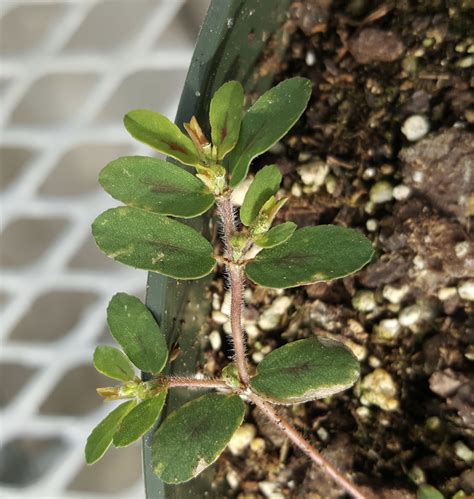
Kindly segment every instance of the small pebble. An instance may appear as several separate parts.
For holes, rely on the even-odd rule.
[[[393,189],[393,197],[399,201],[407,199],[410,196],[411,192],[411,188],[403,184],[401,184],[396,186]]]
[[[409,477],[415,484],[420,485],[426,482],[426,476],[424,472],[420,467],[415,465],[411,469],[408,474]]]
[[[232,489],[237,489],[240,483],[240,478],[239,474],[236,470],[232,469],[226,473],[226,480],[231,488]]]
[[[407,327],[417,324],[421,320],[423,312],[422,308],[417,304],[415,304],[410,306],[403,309],[400,313],[398,319],[402,326]]]
[[[356,412],[361,419],[369,419],[371,415],[371,412],[369,408],[365,406],[361,406],[356,409]]]
[[[223,314],[222,312],[218,310],[214,310],[212,313],[212,319],[215,323],[220,324],[224,324],[229,321],[227,320],[229,319],[227,315]]]
[[[397,304],[401,303],[408,293],[410,289],[408,285],[403,285],[400,287],[395,287],[390,285],[386,285],[383,289],[383,297],[388,301],[393,304]]]
[[[390,183],[386,181],[380,181],[374,184],[370,190],[370,201],[375,204],[385,203],[393,199],[393,189]]]
[[[252,360],[256,363],[254,364],[259,364],[263,359],[264,358],[264,354],[261,352],[254,352],[252,355]]]
[[[219,332],[217,331],[212,331],[209,335],[209,339],[211,346],[214,351],[218,351],[221,349],[222,343],[221,337]]]
[[[374,327],[377,339],[383,341],[390,341],[395,339],[399,334],[401,330],[400,324],[398,320],[394,318],[390,319],[386,319],[382,320],[379,324]]]
[[[306,164],[297,168],[297,171],[302,180],[303,184],[310,188],[310,192],[315,192],[319,187],[323,185],[327,176],[329,172],[329,166],[324,162],[320,160],[316,160]]]
[[[375,177],[377,172],[376,173],[376,169],[374,167],[370,167],[366,169],[365,169],[363,173],[363,177],[365,180],[369,180]]]
[[[355,355],[359,362],[363,361],[366,358],[367,354],[367,350],[365,346],[361,345],[350,340],[346,341],[346,345],[352,352]]]
[[[356,292],[356,293],[352,299],[352,304],[355,309],[362,312],[368,312],[373,311],[376,307],[375,295],[372,291],[366,290],[361,290]]]
[[[457,288],[453,287],[446,287],[440,289],[437,294],[439,300],[441,301],[445,301],[454,298],[458,296]]]
[[[440,418],[436,416],[432,416],[427,419],[425,423],[426,428],[430,431],[435,431],[439,430],[441,426],[441,422]]]
[[[474,464],[474,451],[469,448],[465,443],[461,441],[457,441],[454,445],[454,449],[456,456],[464,461],[468,464]]]
[[[254,438],[251,443],[250,446],[251,450],[259,454],[264,452],[266,447],[265,440],[262,438]]]
[[[233,455],[237,456],[243,453],[243,452],[250,444],[254,438],[256,434],[256,429],[254,425],[245,423],[238,428],[233,435],[228,445],[229,450]]]
[[[369,366],[375,369],[376,368],[380,367],[382,365],[380,359],[374,356],[370,356],[368,360]]]
[[[318,428],[317,432],[316,432],[321,441],[326,442],[329,438],[329,434],[327,430],[323,427],[319,427],[321,428]]]
[[[220,311],[228,317],[230,316],[231,306],[231,295],[230,291],[227,291],[224,296],[224,298],[221,305]]]
[[[373,232],[376,230],[377,230],[378,224],[377,220],[373,219],[368,219],[366,223],[366,227],[368,231]]]
[[[294,183],[291,188],[291,194],[296,197],[301,197],[303,193],[301,186],[297,183]]]
[[[474,301],[474,281],[466,281],[458,285],[458,291],[459,295],[462,299],[470,301]]]
[[[256,338],[260,335],[260,330],[255,323],[250,323],[245,326],[245,330],[249,338],[255,339]]]
[[[392,411],[398,409],[399,403],[396,397],[397,393],[397,387],[390,374],[386,371],[380,368],[377,368],[371,373],[365,376],[362,381],[360,386],[361,392],[361,402],[365,405],[375,405],[385,411]]]
[[[259,481],[259,486],[260,490],[265,497],[271,499],[285,499],[283,495],[280,491],[279,489],[279,485],[276,483],[268,481],[261,481],[260,483]]]
[[[463,258],[469,253],[470,245],[468,241],[462,241],[464,242],[457,243],[455,246],[455,251],[457,258],[461,259]]]
[[[314,51],[310,50],[307,51],[305,61],[308,66],[312,66],[314,65],[316,61],[316,57]]]
[[[269,308],[265,310],[259,318],[258,325],[262,330],[267,331],[274,329],[279,326],[281,321],[281,317],[285,314],[293,302],[293,298],[289,296],[284,295],[275,299]]]
[[[472,67],[474,64],[474,56],[470,55],[470,56],[465,57],[456,62],[456,66],[462,69],[466,69]]]
[[[417,141],[424,137],[429,131],[430,125],[426,117],[419,115],[412,115],[404,121],[401,130],[406,137],[409,141]]]

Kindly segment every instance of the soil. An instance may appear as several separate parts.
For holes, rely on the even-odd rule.
[[[378,498],[415,498],[419,484],[428,483],[448,497],[459,499],[474,492],[473,452],[474,446],[474,332],[473,311],[474,247],[470,233],[470,217],[473,213],[474,161],[474,97],[471,92],[474,81],[474,4],[468,0],[452,1],[429,0],[396,2],[308,0],[293,2],[286,30],[289,36],[288,57],[278,70],[277,81],[299,74],[313,80],[313,95],[304,117],[272,151],[253,163],[254,172],[265,164],[276,163],[284,175],[284,193],[290,197],[277,222],[291,220],[302,226],[331,223],[359,229],[372,240],[378,256],[363,272],[342,280],[278,292],[249,286],[246,296],[248,307],[246,318],[251,362],[255,366],[264,354],[288,341],[318,335],[343,340],[361,359],[361,378],[356,387],[330,399],[283,408],[291,420],[320,449],[369,494]],[[226,451],[219,463],[218,481],[227,481],[233,489],[232,498],[337,498],[345,494],[267,424],[253,407],[249,409],[247,422],[257,431],[244,450]],[[209,329],[219,332],[223,342],[227,342],[220,308],[226,308],[224,279],[221,274],[212,285],[215,312]],[[206,371],[215,375],[226,362],[225,355],[208,348]],[[276,309],[271,307],[280,296],[287,296]]]

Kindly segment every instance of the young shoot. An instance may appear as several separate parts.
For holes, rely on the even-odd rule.
[[[327,339],[309,338],[288,343],[268,354],[253,371],[247,362],[245,336],[242,324],[244,284],[247,279],[260,286],[283,289],[345,277],[361,269],[372,259],[374,252],[369,240],[356,230],[332,225],[298,228],[292,221],[274,226],[275,217],[288,198],[278,196],[282,177],[276,165],[268,165],[258,171],[245,196],[237,224],[231,198],[233,190],[246,179],[251,161],[269,149],[284,136],[304,112],[311,94],[311,81],[298,77],[284,81],[264,94],[244,113],[244,90],[237,81],[229,81],[217,90],[210,103],[210,139],[194,116],[184,126],[188,136],[164,116],[150,110],[134,110],[125,115],[124,124],[130,134],[138,140],[194,169],[194,174],[173,164],[151,157],[132,156],[119,158],[105,167],[100,174],[100,184],[112,196],[126,205],[103,212],[93,223],[92,230],[97,244],[105,254],[124,264],[178,279],[198,279],[213,272],[218,264],[226,267],[231,297],[230,317],[234,356],[217,379],[206,379],[202,376],[174,377],[162,374],[169,360],[165,338],[149,310],[136,298],[120,292],[112,298],[107,311],[108,325],[121,350],[106,346],[98,346],[93,358],[97,370],[122,384],[98,389],[99,394],[109,400],[124,399],[93,431],[86,443],[86,460],[90,465],[101,458],[110,445],[124,448],[151,429],[162,411],[168,391],[176,387],[205,390],[204,394],[177,409],[163,420],[153,436],[152,456],[155,473],[165,482],[175,484],[188,481],[199,474],[217,459],[243,421],[246,403],[254,404],[290,441],[356,498],[364,497],[361,492],[311,445],[279,412],[277,406],[301,403],[333,395],[352,386],[359,378],[359,364],[354,355],[343,344]],[[176,219],[197,217],[215,206],[222,226],[223,254],[198,232]],[[135,369],[148,374],[147,381],[141,381]]]

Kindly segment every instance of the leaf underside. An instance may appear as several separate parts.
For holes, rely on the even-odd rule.
[[[182,168],[175,165],[156,158],[136,156],[118,158],[109,164],[100,172],[99,181],[102,186],[111,196],[127,205],[165,215],[169,215],[186,218],[196,217],[209,209],[214,202],[214,198],[201,181],[193,175]]]
[[[244,201],[240,210],[240,217],[243,224],[247,226],[250,226],[257,216],[260,210],[263,206],[279,189],[282,178],[282,176],[278,168],[274,165],[268,165],[258,171],[246,194]]]
[[[166,392],[163,392],[154,397],[141,402],[127,414],[121,422],[119,427],[113,438],[113,445],[116,447],[124,447],[129,445],[143,436],[151,428],[158,418],[164,405],[166,398]]]
[[[320,281],[327,281],[347,276],[361,269],[372,259],[374,251],[370,242],[365,236],[356,230],[330,225],[323,225],[296,230],[287,241],[273,248],[262,250],[255,258],[246,265],[246,274],[255,283],[265,287],[276,288],[288,288],[312,283]]]
[[[295,77],[284,81],[263,94],[245,114],[241,126],[239,138],[236,146],[229,156],[229,168],[231,175],[230,186],[234,188],[247,176],[249,166],[252,160],[269,149],[284,136],[300,117],[306,108],[312,90],[311,81],[305,78]]]
[[[132,400],[123,403],[106,416],[94,429],[88,438],[85,449],[85,455],[87,464],[92,464],[98,461],[105,453],[112,443],[113,437],[121,421],[136,405],[136,400]]]
[[[165,366],[168,356],[166,341],[160,329],[153,316],[146,306],[137,298],[124,293],[117,293],[111,300],[107,309],[107,319],[111,334],[120,345],[130,360],[143,372],[159,373]]]
[[[189,480],[196,476],[215,461],[222,452],[241,423],[243,419],[245,407],[243,401],[236,395],[226,395],[214,393],[209,393],[191,401],[179,408],[167,417],[157,430],[154,436],[152,451],[153,464],[155,472],[164,483],[181,483]]]
[[[135,374],[133,366],[128,358],[119,350],[113,347],[100,345],[96,348],[93,357],[93,363],[96,370],[112,379],[124,381],[129,381],[135,378]]]
[[[257,367],[257,375],[251,379],[250,383],[252,390],[265,399],[273,403],[282,404],[291,404],[304,402],[333,395],[350,387],[356,382],[359,376],[359,363],[351,351],[342,344],[331,340],[310,338],[296,341],[279,348],[267,355]]]
[[[124,120],[125,127],[130,134],[138,140],[148,145],[167,156],[175,158],[185,164],[193,166],[199,164],[199,156],[193,142],[173,123],[167,118],[159,113],[150,110],[141,109],[131,111],[125,115]]]
[[[130,207],[120,207],[108,210],[97,217],[92,226],[93,235],[100,249],[108,256],[120,262],[133,267],[156,272],[178,279],[194,279],[202,277],[210,273],[214,267],[213,248],[205,238],[191,227],[161,215]]]

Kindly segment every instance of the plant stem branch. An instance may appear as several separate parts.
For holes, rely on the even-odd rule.
[[[242,325],[242,318],[244,283],[244,278],[241,266],[234,263],[231,241],[232,235],[236,229],[232,203],[229,197],[221,197],[218,201],[217,205],[223,228],[223,237],[228,263],[226,265],[229,275],[229,282],[231,294],[231,306],[230,317],[235,361],[240,380],[245,387],[248,386],[249,378],[246,357],[245,337]]]
[[[225,389],[229,390],[228,386],[225,382],[221,380],[207,379],[201,379],[181,377],[169,377],[164,379],[165,385],[170,388],[175,387],[197,388],[208,389],[214,388],[217,389]]]
[[[348,493],[357,499],[367,499],[340,471],[327,460],[283,417],[269,404],[253,393],[250,398],[266,417],[296,446],[301,450],[315,463],[321,467],[330,476]]]

